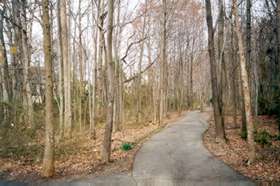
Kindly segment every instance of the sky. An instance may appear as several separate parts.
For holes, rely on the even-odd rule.
[[[128,0],[129,10],[133,10],[139,3],[140,2],[142,1],[140,0]]]

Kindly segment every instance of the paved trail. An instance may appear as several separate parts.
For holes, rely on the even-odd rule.
[[[157,134],[143,146],[137,155],[135,160],[133,172],[134,178],[142,183],[154,183],[154,185],[223,185],[255,185],[244,177],[240,175],[223,163],[213,157],[205,148],[202,143],[202,134],[207,129],[206,116],[198,112],[189,112],[185,118],[171,125],[161,132]]]
[[[206,116],[198,112],[189,112],[185,118],[170,125],[166,129],[155,135],[145,143],[138,153],[135,159],[132,175],[118,175],[106,177],[101,177],[83,180],[78,180],[65,183],[66,182],[50,182],[43,185],[77,185],[108,186],[139,186],[173,186],[206,185],[210,186],[223,185],[227,186],[236,185],[255,185],[253,182],[242,176],[220,161],[214,158],[205,148],[202,143],[202,134],[207,129]]]

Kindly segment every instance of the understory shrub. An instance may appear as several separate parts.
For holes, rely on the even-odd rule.
[[[128,151],[132,149],[133,149],[134,144],[133,146],[133,144],[129,142],[126,142],[121,145],[121,150],[124,151]]]
[[[244,130],[246,131],[242,131],[240,134],[240,136],[243,140],[247,140],[247,130]]]
[[[270,146],[272,143],[272,135],[267,132],[268,131],[262,130],[264,131],[259,132],[256,134],[255,135],[255,142],[256,142],[261,145],[263,146],[268,145]]]
[[[280,140],[280,135],[273,136],[268,132],[265,130],[261,130],[263,131],[257,132],[255,130],[254,135],[254,139],[256,143],[261,145],[263,147],[266,145],[270,146],[272,143],[272,141],[275,141]],[[242,131],[240,134],[240,136],[243,140],[247,140],[247,131]]]

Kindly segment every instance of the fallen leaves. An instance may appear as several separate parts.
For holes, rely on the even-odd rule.
[[[96,140],[91,139],[90,133],[85,131],[78,133],[73,133],[73,137],[60,142],[56,146],[56,162],[55,160],[56,173],[54,179],[66,178],[69,179],[74,179],[78,177],[105,175],[120,172],[125,172],[131,170],[135,154],[136,154],[141,145],[147,138],[165,125],[160,126],[152,123],[145,123],[141,125],[132,125],[134,127],[124,126],[122,130],[113,134],[112,139],[112,148],[111,161],[108,165],[101,162],[101,151],[104,129],[98,128],[96,132]],[[9,180],[36,181],[41,181],[40,173],[42,169],[41,165],[41,161],[30,161],[29,157],[8,158],[0,157],[0,178]],[[136,144],[132,150],[126,152],[121,149],[121,145],[125,142]],[[165,124],[177,120],[180,116],[176,113],[170,113],[168,119],[164,120]],[[43,145],[43,139],[41,139],[39,144]]]
[[[209,129],[204,135],[204,143],[208,150],[214,154],[218,158],[222,160],[236,170],[240,172],[244,175],[253,179],[260,182],[280,182],[280,142],[278,141],[273,142],[271,146],[267,146],[263,148],[257,144],[257,160],[252,164],[248,166],[248,146],[245,140],[242,140],[240,136],[240,129],[235,127],[232,122],[232,118],[226,116],[226,135],[228,140],[227,144],[220,144],[215,142],[215,129],[213,120],[210,121]],[[277,126],[275,121],[273,118],[265,116],[261,116],[258,121],[257,129],[258,131],[265,130],[273,135],[277,134]],[[239,121],[240,124],[240,118]]]

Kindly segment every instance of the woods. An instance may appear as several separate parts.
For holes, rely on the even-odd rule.
[[[151,128],[163,126],[166,118],[170,117],[170,113],[182,113],[185,109],[196,108],[207,103],[208,91],[195,85],[195,81],[208,85],[202,78],[196,77],[194,72],[203,69],[202,75],[207,77],[207,68],[202,67],[208,63],[199,61],[206,58],[206,54],[203,50],[204,34],[196,32],[203,29],[203,23],[202,4],[194,1],[186,2],[181,0],[176,2],[147,0],[145,2],[131,3],[125,0],[71,1],[62,0],[56,1],[24,1],[15,0],[1,2],[1,136],[1,152],[1,156],[16,160],[17,153],[21,158],[17,161],[25,161],[30,158],[37,163],[29,165],[36,167],[42,161],[42,176],[51,177],[55,175],[56,162],[67,156],[59,153],[65,150],[64,144],[72,144],[71,140],[83,135],[89,144],[98,145],[97,149],[91,149],[98,154],[94,161],[99,161],[99,155],[103,162],[110,163],[115,146],[112,147],[113,136],[134,126]],[[189,19],[184,18],[190,13]],[[29,150],[31,155],[25,155]],[[103,145],[99,146],[101,140]]]
[[[249,0],[243,1],[233,0],[229,2],[220,1],[216,4],[209,0],[205,0],[206,19],[208,32],[208,53],[211,66],[212,98],[212,102],[214,110],[214,129],[211,125],[209,131],[215,130],[215,134],[207,132],[205,139],[205,143],[210,150],[215,154],[225,152],[220,158],[246,175],[255,179],[263,174],[270,175],[273,179],[272,172],[273,166],[279,167],[277,155],[279,151],[279,145],[278,141],[279,131],[275,127],[279,126],[278,103],[278,93],[273,91],[278,90],[278,70],[279,65],[277,61],[279,60],[277,49],[278,36],[277,21],[279,17],[277,14],[277,1],[254,1]],[[233,148],[233,154],[242,153],[242,158],[235,157],[234,160],[228,158],[234,158],[229,153],[229,148]],[[260,119],[265,116],[272,117],[273,122],[269,125],[265,125],[265,120]],[[243,146],[243,152],[237,147],[246,140],[246,146]],[[268,168],[256,168],[265,161]],[[218,14],[212,14],[212,9],[217,10]],[[233,163],[241,160],[247,163]],[[263,26],[263,22],[269,23]],[[271,93],[275,92],[275,98]],[[268,69],[277,70],[273,72]],[[259,13],[263,10],[264,14]],[[270,99],[265,98],[267,95]]]
[[[135,146],[155,131],[164,127],[170,119],[174,119],[191,110],[207,111],[212,107],[215,144],[231,144],[232,140],[229,130],[235,130],[246,145],[246,163],[253,166],[259,161],[260,147],[259,137],[262,133],[259,129],[263,124],[259,117],[265,116],[273,118],[274,123],[269,126],[279,126],[271,134],[273,154],[279,151],[277,140],[280,134],[280,75],[280,1],[276,0],[239,1],[235,0],[226,1],[196,0],[122,0],[5,0],[0,2],[0,162],[3,166],[0,170],[6,178],[12,175],[25,176],[34,172],[39,177],[49,177],[75,175],[75,167],[81,167],[83,174],[95,172],[122,159],[126,152],[122,151],[123,146]],[[87,157],[87,162],[82,165],[80,156]]]

